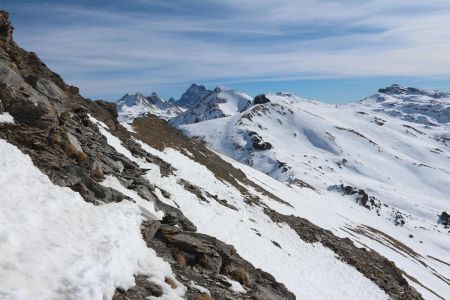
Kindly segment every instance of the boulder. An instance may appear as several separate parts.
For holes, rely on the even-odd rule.
[[[443,212],[442,212],[439,219],[441,223],[445,225],[446,226],[450,226],[450,215],[445,211]]]

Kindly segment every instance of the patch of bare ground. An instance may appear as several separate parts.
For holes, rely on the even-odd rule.
[[[372,140],[368,138],[359,132],[355,130],[350,128],[346,128],[337,126],[335,126],[336,129],[344,131],[347,131],[356,135],[366,140],[370,143],[375,146],[378,146],[378,144]]]
[[[422,299],[421,295],[412,287],[408,283],[406,279],[402,277],[402,270],[396,267],[394,263],[374,251],[356,247],[350,239],[336,237],[331,231],[323,229],[300,217],[283,215],[273,210],[267,208],[263,210],[274,222],[287,224],[295,231],[301,239],[309,243],[314,243],[318,242],[331,250],[344,262],[354,267],[361,273],[376,284],[383,290],[393,299],[409,300],[418,299]]]
[[[306,182],[302,180],[297,178],[293,178],[288,184],[290,186],[294,185],[299,187],[302,188],[307,188],[312,190],[320,194],[320,192],[313,186]]]
[[[425,133],[417,129],[412,126],[404,124],[403,127],[410,129],[419,134],[424,135]]]

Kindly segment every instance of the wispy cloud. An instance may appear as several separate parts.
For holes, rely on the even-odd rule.
[[[437,0],[423,1],[384,0],[368,1],[292,0],[270,1],[237,0],[179,1],[156,1],[146,0],[110,2],[79,1],[77,5],[60,1],[40,3],[6,0],[6,5],[16,22],[16,38],[21,45],[36,52],[56,71],[81,88],[85,95],[103,95],[118,96],[126,91],[158,89],[162,87],[186,85],[194,81],[220,81],[224,82],[278,80],[282,78],[311,78],[324,77],[337,78],[357,76],[408,76],[417,77],[450,76],[450,2]],[[36,16],[30,21],[30,15]]]

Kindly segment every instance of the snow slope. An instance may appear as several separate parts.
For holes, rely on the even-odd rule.
[[[117,287],[126,289],[134,285],[134,274],[148,274],[150,278],[163,288],[163,299],[179,299],[185,289],[181,286],[176,291],[164,282],[166,276],[173,277],[170,266],[156,255],[152,249],[147,248],[140,231],[141,216],[136,204],[126,201],[98,206],[85,202],[78,193],[55,185],[34,166],[30,158],[12,145],[0,139],[0,184],[2,191],[0,198],[0,272],[0,299],[110,299]]]
[[[306,100],[287,93],[268,94],[264,96],[271,102],[254,105],[244,111],[223,117],[192,124],[178,126],[187,134],[204,140],[212,148],[236,160],[246,164],[290,186],[299,200],[294,205],[297,209],[295,214],[304,217],[325,228],[333,229],[339,236],[346,236],[377,251],[396,262],[407,273],[421,284],[410,282],[428,298],[442,297],[450,294],[448,258],[450,251],[450,231],[439,222],[439,215],[450,208],[450,126],[449,122],[450,96],[444,93],[405,88],[394,85],[360,102],[337,106]],[[279,186],[282,194],[287,193],[285,186]],[[274,187],[272,180],[267,187]],[[258,174],[254,180],[261,180]]]
[[[273,274],[275,278],[283,283],[301,299],[388,299],[387,295],[376,286],[373,282],[366,278],[354,268],[344,263],[329,249],[319,244],[312,244],[302,241],[296,233],[289,227],[274,223],[263,211],[261,207],[248,204],[244,201],[241,191],[218,178],[204,166],[194,161],[189,156],[173,148],[167,148],[162,152],[138,140],[143,149],[167,162],[176,169],[175,176],[165,176],[161,174],[159,166],[140,158],[135,157],[122,146],[117,138],[113,138],[104,125],[97,121],[98,125],[104,128],[100,131],[107,137],[108,143],[118,151],[137,163],[143,169],[147,170],[146,178],[156,186],[156,194],[161,201],[178,208],[197,226],[199,232],[209,234],[235,246],[239,254],[256,266]],[[181,182],[186,181],[200,188],[206,201],[200,201],[196,194],[187,191]],[[237,209],[231,209],[217,202],[213,196],[219,199],[224,199]],[[274,201],[247,186],[254,194],[264,198],[271,205]],[[357,289],[352,288],[355,284],[361,287]],[[275,240],[281,247],[274,245]],[[169,193],[169,197],[162,195]]]
[[[152,114],[167,120],[174,117],[183,112],[183,109],[179,107],[160,98],[156,93],[152,93],[151,95],[146,97],[141,93],[139,92],[133,95],[126,94],[120,99],[116,102],[119,122],[124,123],[130,123],[135,118],[144,116],[148,114]]]
[[[0,123],[14,123],[14,119],[13,118],[9,113],[5,112],[1,113],[0,114]]]

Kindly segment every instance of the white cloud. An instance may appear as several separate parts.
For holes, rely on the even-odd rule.
[[[294,0],[274,1],[230,0],[222,15],[216,10],[211,18],[211,11],[218,5],[224,6],[225,1],[211,0],[204,2],[204,12],[198,11],[190,16],[183,9],[186,4],[175,2],[169,4],[158,1],[160,11],[144,10],[137,11],[117,10],[98,11],[83,7],[57,5],[45,6],[46,13],[79,18],[79,22],[53,25],[38,24],[32,28],[17,28],[17,38],[20,44],[31,50],[35,50],[50,66],[84,90],[86,94],[105,94],[101,89],[112,89],[111,93],[140,88],[137,84],[144,84],[149,88],[155,88],[159,86],[209,80],[256,80],[274,78],[328,76],[333,77],[372,76],[450,76],[450,1],[402,1],[398,0],[356,1],[330,1]],[[180,13],[165,14],[163,9],[172,9]]]

